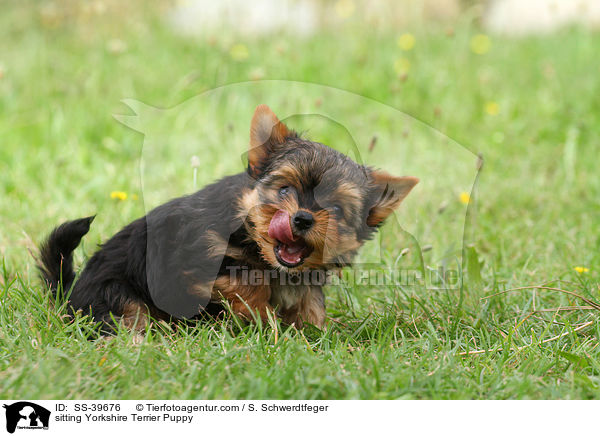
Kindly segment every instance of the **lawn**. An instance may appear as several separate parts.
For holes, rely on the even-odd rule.
[[[516,39],[482,35],[476,19],[466,16],[452,27],[437,25],[373,30],[354,22],[301,39],[287,34],[238,39],[226,32],[210,38],[189,38],[175,34],[160,16],[160,6],[143,13],[139,2],[129,2],[118,12],[73,5],[70,10],[51,2],[9,1],[0,15],[0,276],[0,396],[4,398],[337,399],[567,399],[600,397],[599,311],[593,306],[600,301],[600,101],[599,34],[572,27],[551,35]],[[365,162],[384,167],[386,163],[423,180],[398,215],[424,250],[420,267],[437,267],[448,252],[454,255],[459,284],[444,290],[423,286],[332,286],[327,289],[328,328],[298,330],[279,325],[243,325],[232,319],[173,330],[164,324],[153,327],[141,338],[123,329],[111,339],[93,339],[90,319],[66,320],[64,307],[55,307],[36,273],[32,252],[54,226],[65,220],[97,214],[92,230],[75,254],[80,265],[100,243],[153,205],[195,188],[187,150],[175,147],[185,143],[203,158],[196,179],[197,186],[240,170],[251,114],[243,111],[260,103],[268,103],[276,112],[333,110],[348,130],[357,126],[356,145]],[[390,224],[382,239],[384,265],[412,266],[416,261],[406,254],[407,238]],[[340,130],[312,119],[292,119],[308,136],[339,147]],[[160,122],[141,125],[112,115],[134,115],[133,99],[159,109]],[[210,113],[201,112],[212,89],[241,82],[222,91],[240,104]],[[317,83],[289,86],[283,81],[266,91],[259,79]],[[414,35],[414,48],[405,42],[397,40],[404,32]],[[483,158],[475,189],[471,190],[477,171],[477,153]],[[378,140],[370,153],[368,140],[375,134]],[[110,198],[115,191],[126,193],[126,199]],[[376,119],[378,108],[392,115]],[[529,286],[553,288],[511,290]],[[139,170],[142,156],[149,164]]]

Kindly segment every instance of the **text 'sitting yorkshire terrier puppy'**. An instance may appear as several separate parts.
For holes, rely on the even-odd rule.
[[[148,314],[158,320],[187,319],[222,309],[222,302],[227,301],[233,312],[248,319],[257,315],[265,319],[270,310],[286,323],[301,327],[305,321],[320,328],[324,326],[326,315],[321,283],[307,283],[282,279],[310,271],[330,271],[349,265],[357,251],[401,202],[419,180],[413,177],[394,177],[382,171],[358,164],[346,156],[322,144],[304,139],[284,125],[265,104],[256,108],[251,124],[247,171],[224,178],[193,194],[174,199],[129,224],[105,243],[89,260],[76,282],[72,254],[89,228],[93,217],[66,222],[54,230],[40,249],[40,271],[55,295],[68,295],[70,311],[82,310],[110,329],[116,320],[131,328],[144,326]],[[263,274],[261,280],[251,282],[239,271],[276,271],[273,275]]]

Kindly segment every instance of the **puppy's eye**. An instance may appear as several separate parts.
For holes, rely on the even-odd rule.
[[[279,189],[279,196],[284,197],[288,195],[292,192],[293,188],[289,186],[284,186]]]
[[[341,206],[336,204],[332,206],[332,211],[339,217],[343,216],[343,210]]]

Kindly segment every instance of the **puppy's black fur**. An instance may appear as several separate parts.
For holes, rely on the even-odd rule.
[[[112,325],[112,316],[123,316],[127,305],[140,305],[149,308],[154,317],[166,320],[170,315],[156,307],[149,290],[148,280],[156,280],[155,286],[163,286],[166,290],[175,288],[183,293],[196,282],[208,282],[215,279],[213,261],[203,258],[209,247],[209,242],[203,237],[209,229],[229,239],[230,243],[258,257],[256,245],[248,242],[240,221],[235,219],[235,209],[231,207],[244,186],[251,180],[245,173],[223,179],[191,195],[174,199],[129,224],[107,241],[89,260],[75,284],[72,253],[89,229],[94,217],[82,218],[62,224],[53,231],[40,249],[41,269],[42,275],[56,296],[60,297],[70,290],[69,303],[72,308],[87,310],[97,320]],[[223,273],[227,273],[228,258],[219,269]],[[148,228],[152,229],[153,240],[148,240]],[[177,292],[172,292],[167,297],[177,299]],[[184,272],[194,271],[192,276]],[[213,305],[210,309],[219,309]]]

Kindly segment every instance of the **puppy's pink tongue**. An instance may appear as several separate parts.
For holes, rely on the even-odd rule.
[[[273,216],[270,223],[268,231],[268,235],[273,238],[287,245],[291,245],[297,238],[293,235],[292,230],[290,224],[290,217],[287,211],[282,210],[278,210]]]

